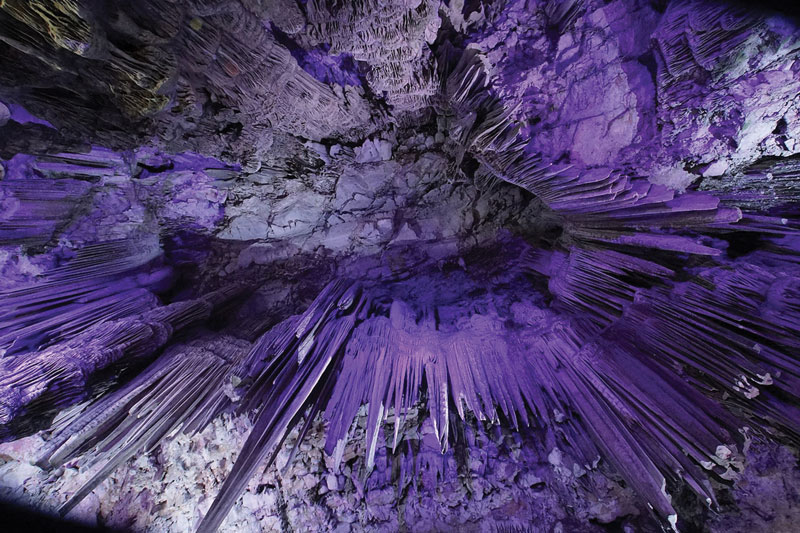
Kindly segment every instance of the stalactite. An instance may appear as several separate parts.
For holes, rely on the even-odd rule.
[[[70,339],[38,352],[33,352],[6,359],[0,381],[2,396],[0,403],[0,438],[6,440],[19,435],[19,426],[24,431],[39,418],[53,413],[87,398],[94,380],[103,372],[142,363],[166,343],[176,332],[207,320],[216,307],[240,294],[245,288],[240,285],[235,285],[208,294],[198,299],[179,302],[156,308],[137,315],[97,323]]]
[[[403,433],[404,417],[421,399],[419,392],[425,382],[428,408],[438,443],[445,450],[450,442],[450,408],[462,420],[471,412],[481,420],[507,420],[515,427],[535,425],[552,426],[554,410],[578,415],[570,444],[588,465],[594,460],[592,439],[601,453],[663,517],[674,522],[675,511],[664,488],[665,480],[679,477],[710,503],[716,499],[704,472],[711,469],[726,478],[741,469],[740,450],[749,436],[739,431],[746,424],[717,405],[718,395],[703,396],[712,385],[740,398],[723,400],[723,405],[746,405],[760,428],[778,427],[794,436],[800,427],[789,402],[776,411],[775,395],[758,391],[755,386],[782,388],[781,396],[793,393],[800,371],[790,355],[797,334],[791,314],[770,328],[766,322],[751,326],[751,341],[730,329],[741,320],[724,321],[716,314],[706,322],[696,320],[705,302],[728,301],[727,313],[739,306],[743,315],[752,317],[759,300],[788,311],[797,306],[792,280],[762,270],[763,283],[779,283],[774,290],[753,285],[753,275],[725,276],[725,269],[703,273],[701,277],[721,276],[725,283],[683,282],[690,290],[669,290],[656,277],[671,274],[665,267],[612,251],[576,251],[568,257],[574,262],[566,270],[555,260],[544,261],[534,254],[521,263],[547,275],[566,272],[568,279],[582,270],[607,265],[607,277],[586,276],[550,291],[566,303],[565,314],[532,315],[526,328],[513,335],[490,317],[473,316],[471,327],[455,333],[438,332],[432,322],[417,323],[407,304],[395,299],[388,317],[372,316],[367,298],[348,282],[336,282],[323,291],[304,314],[287,320],[264,335],[245,358],[223,357],[224,363],[205,363],[209,371],[192,373],[199,381],[169,379],[170,372],[186,372],[184,347],[168,352],[137,380],[87,410],[54,443],[70,452],[49,451],[54,467],[79,450],[82,442],[96,442],[100,432],[112,432],[113,427],[157,427],[158,417],[142,419],[137,410],[124,413],[123,406],[139,400],[144,391],[185,402],[156,434],[139,430],[149,449],[191,417],[190,407],[198,411],[186,428],[199,430],[215,415],[235,404],[240,412],[257,411],[255,426],[232,472],[199,531],[216,529],[257,467],[271,464],[289,429],[305,418],[297,446],[318,412],[329,422],[326,451],[338,461],[358,409],[367,404],[365,464],[368,472],[373,467],[377,435],[391,411],[394,421],[391,449],[396,450]],[[69,509],[123,460],[142,447],[144,440],[137,440],[114,457],[107,448],[108,466],[65,506]],[[751,346],[749,359],[724,356],[706,341],[710,332]],[[695,389],[672,374],[671,364],[692,365]],[[625,273],[649,274],[638,288],[621,282]],[[684,352],[672,332],[682,330],[693,346]],[[608,330],[567,317],[595,316]],[[719,374],[719,360],[729,363],[727,374]],[[689,354],[709,354],[707,361]],[[224,382],[232,384],[207,395]],[[88,423],[108,419],[112,425]]]
[[[47,179],[28,178],[19,180],[9,179],[0,182],[0,205],[2,209],[0,216],[0,245],[18,245],[39,246],[49,243],[58,229],[70,221],[76,206],[86,197],[90,187],[86,182],[70,179],[60,180],[54,183]]]
[[[47,272],[31,286],[8,291],[0,295],[3,310],[0,314],[0,347],[6,356],[37,350],[70,338],[98,323],[140,313],[155,306],[158,301],[150,289],[168,286],[170,282],[171,268],[157,264],[161,253],[159,242],[151,238],[129,239],[95,244],[78,249],[67,263]]]
[[[313,26],[318,40],[331,44],[333,53],[349,52],[356,60],[367,62],[371,67],[368,77],[374,90],[387,92],[387,102],[393,106],[398,114],[419,111],[428,105],[438,90],[426,43],[432,41],[439,24],[436,4],[431,1],[386,3],[378,2],[356,2],[345,4],[323,0],[313,0],[306,5],[309,21]]]
[[[239,496],[253,474],[258,468],[271,465],[290,428],[295,425],[305,416],[312,418],[321,409],[331,372],[341,359],[341,352],[356,321],[368,311],[369,303],[361,294],[360,288],[348,281],[337,281],[327,287],[297,323],[297,328],[277,339],[268,334],[255,345],[251,354],[269,361],[254,381],[250,394],[257,398],[259,407],[255,417],[254,426],[219,494],[198,527],[199,532],[215,531]]]
[[[87,495],[117,467],[138,453],[151,451],[164,438],[181,430],[188,431],[202,429],[193,424],[198,415],[205,414],[206,403],[222,388],[232,366],[247,353],[247,343],[233,337],[196,340],[171,347],[142,373],[124,387],[100,399],[51,439],[40,460],[44,467],[59,466],[93,447],[97,451],[89,456],[93,462],[103,461],[105,465],[61,509],[65,514]]]
[[[226,452],[206,481],[185,492],[192,516],[168,527],[211,533],[246,507],[279,493],[280,528],[332,529],[347,505],[355,528],[415,529],[406,512],[433,517],[433,501],[487,516],[424,525],[430,528],[501,529],[499,515],[539,505],[528,517],[554,532],[615,522],[623,528],[678,527],[685,521],[710,520],[699,508],[729,513],[737,479],[745,479],[753,441],[800,447],[800,224],[795,203],[798,189],[798,25],[786,17],[724,2],[520,1],[143,0],[136,2],[0,0],[0,268],[4,289],[0,297],[0,484],[5,482],[18,446],[37,447],[37,461],[20,468],[26,494],[38,487],[63,515],[77,513],[96,490],[107,520],[108,499],[133,500],[120,476],[135,463],[138,479],[152,453],[160,474],[201,450]],[[295,522],[292,477],[302,461],[310,520]],[[600,513],[612,485],[631,507]],[[145,487],[137,514],[165,515]],[[500,450],[510,457],[495,473],[486,458]]]
[[[357,128],[372,128],[372,109],[356,87],[338,93],[300,69],[288,49],[274,39],[247,2],[230,2],[208,11],[200,2],[183,5],[157,0],[108,8],[116,17],[103,18],[90,3],[71,2],[55,8],[44,3],[6,2],[0,9],[3,25],[2,40],[11,62],[32,58],[41,67],[4,84],[15,89],[1,95],[13,100],[23,97],[34,103],[33,108],[72,138],[81,125],[104,132],[108,145],[130,148],[141,142],[148,128],[156,130],[164,143],[174,150],[192,149],[214,155],[222,154],[209,138],[237,129],[242,133],[234,136],[241,145],[225,156],[253,160],[251,165],[257,165],[264,153],[259,144],[264,128],[296,133],[315,140],[338,135],[348,139]],[[225,125],[205,103],[210,98],[236,108],[237,113],[226,118]],[[51,73],[46,86],[33,80],[43,68]],[[3,78],[19,74],[15,69],[3,69]],[[316,110],[310,118],[305,109]]]

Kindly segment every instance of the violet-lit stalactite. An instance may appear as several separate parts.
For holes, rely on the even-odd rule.
[[[9,173],[8,179],[0,181],[0,245],[42,245],[50,242],[56,231],[68,223],[76,207],[87,195],[91,186],[81,180],[67,179],[56,181],[26,176],[16,179]]]
[[[151,451],[169,434],[182,429],[186,431],[203,429],[192,423],[194,419],[205,412],[204,405],[224,386],[232,365],[247,353],[248,343],[234,338],[222,337],[218,339],[201,339],[173,346],[129,383],[93,404],[50,440],[40,462],[45,468],[56,467],[92,448],[91,464],[103,460],[103,467],[63,505],[60,511],[65,514],[76,505],[120,465],[138,453]]]
[[[141,363],[166,344],[175,333],[208,319],[217,307],[242,293],[244,285],[231,285],[194,300],[183,301],[155,308],[140,314],[97,323],[70,339],[37,352],[32,352],[5,359],[0,384],[2,395],[0,402],[0,438],[7,440],[15,436],[19,427],[23,431],[39,417],[46,416],[86,399],[90,392],[93,381],[101,372]]]
[[[703,271],[694,279],[680,284],[671,292],[656,288],[640,295],[617,326],[625,339],[636,339],[640,346],[662,362],[693,369],[691,380],[701,389],[716,390],[718,399],[751,417],[753,423],[765,429],[773,427],[784,433],[786,438],[797,441],[800,431],[800,412],[797,407],[800,384],[800,364],[795,355],[799,348],[800,331],[797,314],[800,297],[797,267],[788,272],[775,271],[754,265],[739,264],[731,267],[719,267]]]
[[[251,355],[269,361],[251,385],[251,391],[256,393],[259,405],[252,430],[219,494],[198,527],[198,532],[212,532],[217,529],[255,471],[265,463],[268,467],[277,457],[277,449],[285,439],[290,428],[305,417],[313,418],[321,408],[330,386],[333,369],[340,362],[344,347],[357,320],[364,318],[369,309],[369,302],[358,285],[349,280],[336,280],[327,286],[307,311],[300,318],[293,330],[283,330],[280,338],[275,339],[268,332],[253,348]]]
[[[248,353],[246,342],[232,338],[221,340],[211,338],[173,346],[130,382],[94,403],[52,438],[39,462],[46,467],[56,467],[93,447],[92,462],[104,460],[104,465],[60,510],[66,514],[117,467],[136,453],[153,449],[165,436],[178,430],[192,433],[202,430],[211,419],[233,405],[246,412],[271,397],[282,406],[286,402],[294,402],[293,418],[303,413],[300,409],[316,390],[317,408],[327,386],[316,386],[338,361],[344,339],[348,336],[355,320],[367,309],[359,288],[346,281],[337,281],[324,291],[304,314],[285,321],[264,335]],[[247,481],[266,453],[274,450],[272,446],[261,446],[258,439],[284,438],[290,421],[284,420],[275,428],[271,422],[247,441],[246,446],[257,459],[245,460],[244,473],[233,475],[228,485],[238,486]],[[271,408],[262,412],[261,418],[282,416],[284,409]],[[234,487],[214,509],[240,496]],[[224,507],[210,516],[209,521],[222,520],[228,509]],[[300,371],[307,356],[314,360],[308,374]],[[249,402],[235,391],[245,389]],[[277,375],[288,381],[275,381]],[[243,379],[249,387],[241,387]],[[337,318],[344,312],[347,318]]]
[[[431,319],[416,325],[405,302],[397,300],[392,303],[390,317],[378,317],[367,320],[356,329],[348,346],[346,358],[326,414],[332,423],[328,438],[327,450],[330,454],[337,445],[342,446],[357,409],[363,404],[369,404],[367,423],[367,468],[372,469],[377,434],[390,409],[395,413],[394,434],[391,447],[396,449],[402,426],[402,414],[419,401],[419,392],[424,380],[428,391],[428,404],[434,429],[442,449],[446,450],[450,442],[449,423],[451,403],[463,420],[466,409],[481,419],[498,420],[498,406],[504,416],[514,424],[528,422],[525,401],[529,383],[525,383],[527,365],[519,353],[511,353],[507,343],[498,335],[497,324],[475,315],[474,326],[460,333],[448,334],[437,332]],[[513,369],[516,373],[507,373],[493,369]]]
[[[157,305],[158,301],[154,293],[168,288],[172,280],[172,268],[163,265],[162,251],[157,239],[148,236],[136,238],[93,244],[74,251],[66,250],[66,263],[47,271],[34,283],[29,286],[0,293],[2,308],[0,315],[0,346],[6,358],[26,351],[34,351],[77,334],[94,324],[142,312]]]
[[[19,496],[60,514],[149,530],[494,530],[599,531],[603,523],[629,530],[729,531],[731,520],[785,531],[797,522],[796,472],[769,461],[800,446],[800,216],[797,206],[800,140],[800,23],[782,13],[725,1],[484,0],[480,2],[287,0],[53,2],[0,0],[0,456],[0,498],[11,479]]]

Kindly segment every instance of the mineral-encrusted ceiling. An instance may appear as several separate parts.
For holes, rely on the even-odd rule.
[[[48,516],[132,531],[659,531],[791,531],[800,517],[800,357],[800,22],[790,13],[719,0],[308,0],[0,0],[0,442],[0,499]]]

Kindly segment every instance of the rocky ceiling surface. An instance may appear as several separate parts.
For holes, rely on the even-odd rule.
[[[800,518],[800,210],[800,21],[785,9],[709,0],[137,0],[0,0],[0,499],[32,527],[164,532],[283,531],[790,532]]]

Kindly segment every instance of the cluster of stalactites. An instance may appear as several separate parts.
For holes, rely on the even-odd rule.
[[[715,501],[706,473],[730,477],[740,468],[745,426],[799,441],[800,415],[796,407],[800,368],[796,355],[800,336],[800,300],[797,225],[793,221],[751,214],[721,205],[717,198],[703,193],[680,194],[642,178],[609,168],[579,169],[545,163],[520,136],[513,114],[494,94],[477,52],[468,51],[442,62],[443,94],[458,165],[469,152],[485,172],[533,192],[564,222],[565,236],[553,250],[526,250],[513,268],[546,277],[554,304],[547,309],[517,301],[511,316],[476,315],[457,332],[439,331],[433,321],[415,321],[405,302],[394,301],[386,317],[373,305],[369,293],[353,281],[339,280],[327,286],[306,311],[271,328],[250,350],[191,344],[168,351],[136,379],[84,412],[56,438],[43,463],[53,466],[88,449],[96,437],[105,446],[94,452],[105,468],[65,506],[67,511],[116,466],[139,450],[150,449],[176,430],[196,431],[226,408],[254,414],[254,428],[199,530],[215,530],[257,469],[271,465],[291,428],[300,426],[299,444],[318,414],[328,421],[327,451],[339,462],[358,410],[368,403],[366,427],[367,470],[373,465],[381,429],[390,413],[394,416],[392,448],[402,439],[404,413],[425,400],[440,447],[448,447],[452,416],[539,426],[561,434],[587,466],[601,454],[663,518],[676,513],[664,486],[679,477],[705,499]],[[171,330],[206,318],[214,306],[204,300],[156,307],[139,315],[90,324],[101,313],[99,304],[75,311],[82,333],[60,323],[45,331],[31,331],[28,347],[72,337],[62,345],[92,372],[122,359],[137,359],[164,344]],[[14,408],[24,408],[27,389],[59,380],[58,392],[44,398],[49,408],[62,407],[83,397],[76,368],[42,366],[41,353],[59,364],[53,347],[19,358],[8,384]],[[764,234],[766,249],[731,262],[718,236],[753,230]],[[192,27],[196,55],[226,41],[210,14]],[[214,59],[229,77],[248,71],[219,53]],[[717,32],[692,45],[701,58],[716,46]],[[363,3],[334,13],[349,24],[358,21]],[[8,327],[28,326],[32,315],[27,310],[11,318]],[[276,46],[266,59],[279,66],[287,54]],[[552,10],[553,20],[568,21],[574,14]],[[234,293],[224,290],[209,297],[216,302]],[[685,266],[692,256],[707,261],[701,266]],[[299,93],[310,88],[286,78]],[[309,11],[328,9],[315,1]],[[724,17],[721,26],[740,27]],[[390,53],[380,60],[397,61]]]
[[[439,26],[438,3],[427,0],[408,2],[384,2],[364,1],[341,3],[322,0],[312,0],[306,4],[309,21],[313,28],[313,34],[319,41],[331,44],[331,54],[347,53],[370,65],[368,80],[373,91],[386,94],[387,101],[399,116],[405,112],[419,111],[430,104],[431,98],[439,92],[439,86],[428,44],[434,41]]]
[[[0,320],[0,348],[2,352],[0,383],[0,440],[16,438],[38,427],[45,418],[90,396],[99,376],[107,372],[146,362],[179,331],[207,320],[216,308],[240,294],[244,287],[235,284],[195,299],[160,306],[156,293],[171,285],[171,270],[160,261],[161,251],[157,240],[144,238],[101,243],[78,250],[67,264],[50,270],[34,285],[0,294],[3,310]]]
[[[125,239],[94,244],[76,250],[65,265],[55,267],[45,273],[34,284],[0,293],[3,309],[0,315],[0,349],[6,357],[20,353],[37,350],[74,336],[94,324],[148,310],[157,304],[153,291],[170,283],[171,269],[159,262],[161,251],[158,240],[151,237],[140,239]]]
[[[381,119],[357,87],[336,91],[301,69],[287,47],[277,41],[263,21],[269,14],[246,0],[216,3],[212,9],[203,2],[171,2],[148,0],[133,3],[111,2],[100,15],[96,3],[81,0],[55,3],[37,1],[8,1],[0,5],[0,42],[4,52],[0,78],[3,100],[25,102],[34,112],[50,121],[72,142],[85,141],[79,133],[93,130],[112,146],[130,146],[156,135],[171,151],[194,150],[247,162],[254,168],[269,148],[268,140],[273,129],[316,140],[336,136],[354,140],[354,132],[371,131]],[[223,155],[219,135],[231,137]],[[228,110],[222,114],[215,110],[220,103]],[[44,85],[41,71],[50,73]]]
[[[8,177],[0,181],[0,245],[5,246],[13,245],[40,246],[50,243],[59,229],[70,221],[76,207],[88,196],[91,185],[81,180],[68,178],[56,181],[50,179],[27,176],[16,176],[10,173]]]
[[[658,53],[656,57],[660,64],[657,83],[660,101],[668,102],[670,106],[680,107],[697,94],[700,79],[707,85],[710,76],[712,85],[728,65],[737,59],[736,55],[746,44],[761,20],[758,13],[731,2],[700,2],[680,1],[671,2],[659,27],[654,36],[654,42]]]
[[[408,304],[395,299],[386,317],[359,285],[345,279],[331,283],[303,314],[285,320],[263,335],[249,351],[193,364],[198,344],[171,349],[135,380],[85,412],[54,441],[63,451],[51,450],[44,464],[55,466],[85,449],[80,443],[130,434],[140,436],[125,447],[102,448],[93,459],[107,464],[65,507],[67,511],[126,458],[180,429],[193,433],[225,409],[254,414],[254,428],[200,529],[212,532],[220,523],[256,470],[271,465],[292,427],[300,426],[297,447],[319,413],[328,422],[327,451],[338,465],[360,407],[367,405],[365,475],[371,469],[386,418],[393,418],[391,448],[396,449],[404,434],[405,414],[424,401],[442,450],[450,443],[452,416],[510,423],[513,427],[534,426],[560,433],[587,469],[605,457],[661,516],[674,518],[675,511],[663,486],[680,478],[706,500],[715,501],[708,474],[731,478],[740,470],[747,436],[741,428],[778,430],[792,440],[800,434],[800,420],[791,401],[800,380],[800,364],[792,355],[797,349],[800,297],[794,278],[767,264],[734,270],[727,266],[707,268],[685,283],[669,282],[672,271],[660,264],[609,250],[575,249],[571,254],[526,250],[512,267],[551,275],[551,290],[558,305],[547,310],[523,301],[512,306],[513,316],[475,315],[456,332],[439,331],[432,320],[417,321]],[[115,414],[146,395],[167,402],[175,416],[164,420],[157,408],[115,419]],[[730,414],[725,406],[748,414],[747,421]],[[788,263],[798,270],[798,255],[787,252]],[[115,420],[95,427],[90,420]],[[684,377],[677,368],[691,369]],[[726,393],[706,395],[710,389]]]
[[[229,383],[231,366],[240,361],[247,352],[250,344],[239,339],[224,335],[197,339],[172,346],[150,366],[123,387],[105,396],[55,434],[42,452],[39,464],[44,468],[57,467],[91,449],[97,450],[89,455],[85,468],[102,461],[102,466],[61,508],[62,513],[68,512],[120,465],[138,453],[151,451],[164,439],[182,430],[190,434],[205,427],[210,420],[220,412],[219,404],[225,397],[218,393]]]

